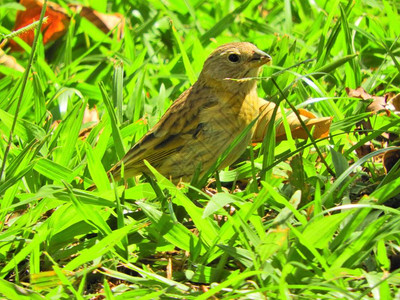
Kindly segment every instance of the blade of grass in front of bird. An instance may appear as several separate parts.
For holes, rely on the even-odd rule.
[[[285,109],[283,105],[283,102],[280,102],[279,106],[282,113],[281,115],[282,117],[282,123],[284,126],[285,133],[287,141],[288,142],[290,151],[294,152],[296,149],[296,145],[292,136],[292,132],[291,131],[290,126],[287,119],[287,113],[285,113]]]
[[[288,99],[289,98],[285,98],[286,101],[297,117],[298,121],[300,122],[301,126],[305,132],[306,132],[315,148],[316,152],[317,152],[319,157],[329,173],[335,178],[335,174],[326,161],[319,148],[315,141],[315,140],[302,119],[299,112],[298,111]],[[279,91],[283,97],[283,93],[280,88],[272,77],[272,81]]]
[[[118,194],[117,186],[112,178],[113,187],[116,205],[117,221],[118,229],[120,229],[126,226],[124,216],[124,212],[125,192],[125,188],[123,191],[121,197]],[[121,240],[121,248],[115,250],[119,250],[119,254],[126,259],[128,259],[129,254],[128,249],[129,242],[128,241],[128,237],[126,234]]]
[[[278,110],[280,106],[279,105],[282,100],[279,100],[279,103],[275,105],[271,118],[270,122],[268,124],[266,132],[261,146],[260,155],[263,155],[262,168],[260,174],[260,179],[264,181],[272,175],[272,168],[269,167],[274,163],[275,155],[276,133],[275,125],[276,127],[275,122]]]
[[[240,143],[244,141],[243,140],[257,121],[258,117],[252,121],[233,141],[225,150],[219,157],[215,163],[208,169],[200,180],[196,183],[194,183],[194,185],[200,187],[200,186],[204,186],[206,182],[210,175],[217,171],[220,166],[228,156],[233,149]]]

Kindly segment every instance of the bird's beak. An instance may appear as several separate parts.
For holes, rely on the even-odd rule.
[[[256,50],[255,50],[251,58],[250,59],[251,62],[255,62],[256,64],[260,66],[266,64],[271,61],[271,57],[269,55],[262,51],[258,49]]]

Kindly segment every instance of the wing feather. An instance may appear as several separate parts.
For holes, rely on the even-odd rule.
[[[217,104],[217,100],[208,88],[203,85],[195,84],[183,93],[171,106],[156,125],[129,150],[123,159],[119,162],[109,171],[115,178],[119,179],[120,175],[121,163],[123,162],[126,176],[135,176],[146,170],[143,160],[147,160],[150,164],[156,168],[166,159],[175,153],[180,151],[195,135],[199,135],[203,127],[200,121],[200,113],[203,109]]]

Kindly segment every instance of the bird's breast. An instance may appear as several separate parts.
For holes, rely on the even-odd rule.
[[[240,98],[239,95],[224,95],[223,101],[219,101],[219,105],[216,105],[204,110],[201,116],[201,121],[204,125],[203,132],[203,137],[208,147],[208,151],[212,150],[214,155],[218,157],[235,139],[258,115],[258,98],[256,93],[252,93]],[[250,142],[253,130],[252,128],[243,140],[231,151],[231,153],[224,162],[223,166],[229,165],[237,159],[244,151]]]
[[[201,118],[202,122],[210,125],[209,130],[213,130],[226,132],[226,134],[238,134],[257,117],[259,110],[258,105],[259,105],[257,93],[250,93],[245,95],[226,93],[220,93],[218,104],[203,110]]]

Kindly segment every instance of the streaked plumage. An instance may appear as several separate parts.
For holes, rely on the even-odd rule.
[[[252,120],[256,118],[259,112],[259,106],[256,88],[256,80],[229,80],[229,78],[238,79],[258,76],[263,65],[270,61],[270,57],[251,43],[230,43],[218,47],[208,58],[196,83],[184,92],[180,96],[166,112],[157,124],[130,149],[123,159],[114,166],[109,172],[118,180],[121,175],[121,162],[124,162],[124,177],[128,178],[148,171],[142,160],[146,160],[161,173],[175,182],[181,181],[190,181],[197,167],[201,163],[201,173],[207,171],[222,153]],[[224,162],[223,167],[233,162],[243,153],[251,138],[251,131],[243,142],[235,148]]]

